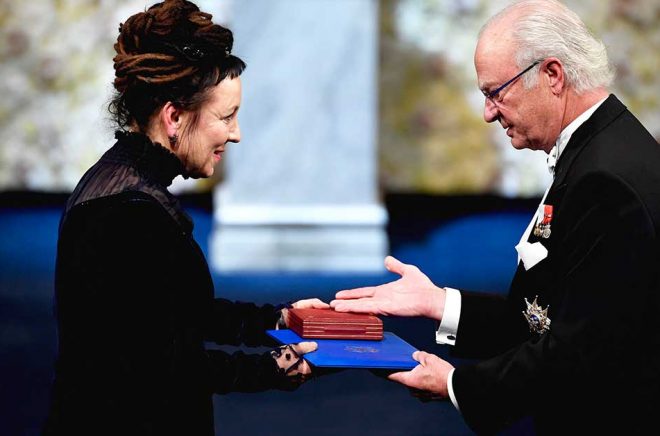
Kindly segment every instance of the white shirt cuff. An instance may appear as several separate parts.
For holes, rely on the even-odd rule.
[[[446,292],[444,312],[438,329],[436,332],[436,343],[439,344],[455,345],[456,337],[460,315],[461,307],[461,296],[460,291],[452,288],[445,287]]]
[[[452,403],[458,412],[460,413],[460,409],[455,396],[453,388],[453,376],[455,369],[452,369],[448,375],[447,384],[449,396]]]

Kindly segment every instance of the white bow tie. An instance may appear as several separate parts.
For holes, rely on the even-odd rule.
[[[555,145],[551,150],[547,158],[547,163],[550,174],[554,175],[554,171],[557,159],[558,149],[557,145]]]

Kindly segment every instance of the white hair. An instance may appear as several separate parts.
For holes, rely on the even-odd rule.
[[[517,44],[516,62],[522,70],[538,60],[555,57],[562,62],[567,83],[578,93],[609,86],[614,78],[614,71],[609,61],[605,45],[593,36],[579,16],[557,0],[521,0],[510,5],[491,18],[482,28],[480,35],[491,25],[512,16],[512,35]],[[536,85],[538,74],[527,74],[524,78],[524,85],[528,88]],[[538,65],[532,71],[538,71]]]

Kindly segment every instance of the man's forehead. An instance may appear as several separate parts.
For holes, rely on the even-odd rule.
[[[476,54],[487,56],[510,56],[515,44],[513,33],[510,27],[506,26],[506,22],[500,22],[492,25],[483,31],[478,40],[476,50]]]
[[[497,18],[488,24],[486,26],[480,33],[478,43],[486,47],[496,47],[500,46],[505,47],[509,46],[513,43],[514,37],[514,30],[517,26],[517,19],[519,18],[519,14],[515,13],[510,13],[508,14]]]
[[[480,40],[476,50],[474,61],[480,90],[499,83],[503,77],[511,74],[511,70],[515,70],[515,53],[514,48],[510,45],[506,45],[506,41],[500,40]]]

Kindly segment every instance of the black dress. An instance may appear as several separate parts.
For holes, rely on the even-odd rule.
[[[83,177],[69,199],[60,224],[56,268],[55,289],[59,347],[50,413],[45,426],[45,434],[180,435],[214,434],[212,394],[234,391],[253,392],[270,388],[291,389],[295,386],[278,373],[274,359],[268,354],[227,353],[205,349],[204,340],[221,344],[274,345],[263,331],[274,327],[279,316],[279,307],[214,299],[214,290],[206,259],[192,235],[193,222],[166,188],[184,169],[174,154],[140,134],[117,133],[117,142]]]

